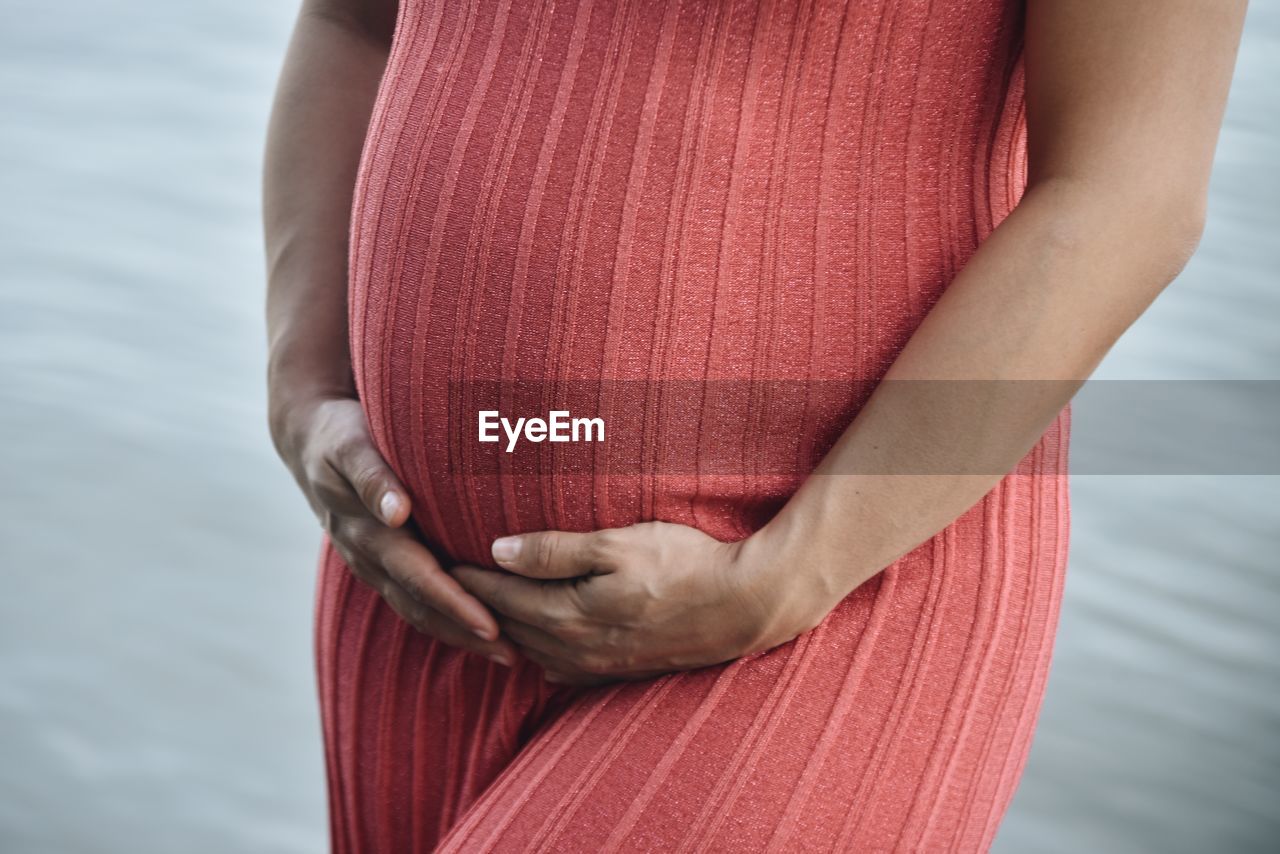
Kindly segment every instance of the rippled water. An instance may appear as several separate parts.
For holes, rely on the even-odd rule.
[[[293,12],[290,4],[7,0],[0,36],[0,365],[0,553],[5,575],[0,604],[0,850],[7,852],[305,852],[325,846],[322,770],[310,658],[312,562],[318,532],[271,451],[264,427],[257,169],[268,98]],[[1071,565],[1047,700],[1026,775],[996,845],[999,852],[1273,851],[1280,847],[1280,559],[1280,477],[1075,476]],[[1280,225],[1280,116],[1273,89],[1280,65],[1280,7],[1254,0],[1218,158],[1207,233],[1195,261],[1107,359],[1102,377],[1280,379],[1280,252],[1273,237]]]

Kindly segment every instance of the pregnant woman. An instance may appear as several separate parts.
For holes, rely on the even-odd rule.
[[[269,134],[265,187],[271,423],[275,443],[326,529],[319,571],[316,644],[333,844],[337,851],[982,851],[990,845],[1025,764],[1049,666],[1067,555],[1067,401],[1109,348],[1184,265],[1201,235],[1209,173],[1244,13],[1244,0],[426,0],[305,0],[285,65]],[[484,444],[476,428],[483,411],[516,421],[561,409],[604,424],[603,442]]]

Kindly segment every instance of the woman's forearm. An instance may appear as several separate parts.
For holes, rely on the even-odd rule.
[[[1030,450],[1120,335],[1185,265],[1202,232],[1210,171],[1244,17],[1246,0],[1035,1],[1027,3],[1024,39],[1029,188],[1016,208],[976,251],[912,336],[867,403],[818,468],[768,526],[739,547],[751,568],[781,562],[801,584],[789,584],[761,569],[762,590],[791,587],[777,622],[810,625],[857,585],[944,528],[984,496]],[[796,573],[797,560],[810,571]]]
[[[861,411],[817,469],[766,528],[742,546],[767,562],[805,563],[789,619],[803,612],[811,622],[862,582],[944,528],[984,496],[1031,449],[1114,342],[1180,270],[1200,237],[1200,199],[1167,197],[1130,186],[1100,187],[1062,178],[1037,184],[975,253],[917,329]]]
[[[300,12],[282,71],[269,124],[264,173],[264,225],[268,270],[267,309],[270,396],[273,421],[299,396],[353,393],[346,315],[347,252],[350,209],[359,159],[377,88],[388,57],[389,24],[345,12],[341,3],[306,2]]]
[[[347,323],[348,245],[352,202],[363,144],[390,49],[398,5],[394,0],[304,0],[280,79],[269,128],[264,181],[264,221],[268,266],[269,400],[272,440],[325,530],[328,544],[354,576],[372,589],[393,612],[417,630],[448,645],[494,658],[509,666],[517,658],[514,646],[502,637],[489,610],[451,578],[408,523],[411,512],[409,493],[374,445],[362,405],[355,397]]]

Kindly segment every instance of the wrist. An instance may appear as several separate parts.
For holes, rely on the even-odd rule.
[[[327,402],[337,400],[358,400],[353,385],[316,373],[280,371],[274,363],[269,370],[267,407],[270,433],[278,451],[283,455],[299,443],[299,436],[307,431],[317,412]]]
[[[752,600],[762,604],[753,652],[785,643],[817,626],[847,593],[832,574],[826,571],[829,561],[823,557],[821,544],[786,521],[776,519],[737,544],[736,571]]]
[[[273,398],[285,400],[324,397],[356,397],[356,392],[344,310],[340,313],[336,307],[308,312],[300,306],[289,306],[290,313],[281,318],[282,308],[268,314],[268,356],[267,369],[268,389]],[[273,287],[285,287],[277,282]]]

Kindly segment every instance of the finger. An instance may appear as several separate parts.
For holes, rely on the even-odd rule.
[[[572,663],[577,653],[575,648],[561,639],[533,625],[500,614],[497,619],[504,636],[509,638],[523,650],[535,652],[550,659],[565,663]]]
[[[371,572],[388,577],[416,601],[448,616],[484,640],[491,640],[498,635],[497,623],[485,605],[466,591],[443,571],[434,555],[406,528],[386,528],[363,513],[360,517],[336,517],[336,523],[330,526],[330,538],[358,575]],[[377,577],[364,579],[373,585]]]
[[[548,681],[582,685],[589,684],[598,684],[618,677],[598,651],[598,647],[585,638],[577,639],[569,643],[538,628],[504,616],[499,616],[498,621],[505,636],[509,637],[514,641],[522,655],[540,665],[547,673]]]
[[[465,590],[496,611],[554,634],[568,626],[576,624],[582,617],[570,584],[547,584],[500,570],[491,570],[464,564],[453,567],[450,573]]]
[[[544,674],[545,681],[553,684],[585,689],[599,687],[633,680],[650,678],[651,675],[660,675],[660,673],[640,676],[635,676],[628,674],[621,674],[599,675],[595,674],[561,673],[549,671]]]
[[[476,636],[488,641],[496,638],[500,632],[497,622],[484,603],[443,570],[433,554],[404,529],[383,529],[380,539],[384,541],[381,551],[381,564],[391,579],[406,590],[414,599],[465,626]]]
[[[544,677],[554,675],[559,679],[547,681],[571,681],[575,684],[585,684],[585,680],[596,679],[609,679],[601,673],[589,673],[556,656],[552,656],[539,650],[521,644],[517,644],[520,654],[541,668]]]
[[[656,678],[674,672],[666,670],[654,670],[630,672],[621,672],[605,674],[592,673],[570,670],[561,670],[553,668],[544,668],[544,678],[547,682],[578,687],[593,687],[620,681],[632,681]]]
[[[521,657],[512,642],[500,636],[490,642],[479,638],[468,628],[416,600],[409,592],[399,585],[380,567],[350,553],[335,540],[334,544],[351,572],[361,581],[376,591],[400,617],[419,631],[437,638],[445,643],[484,655],[505,666],[512,667]]]
[[[341,558],[343,563],[357,579],[376,590],[380,590],[380,585],[386,574],[384,570],[369,561],[340,536],[336,528],[329,534],[332,545]]]
[[[363,502],[342,473],[334,467],[329,459],[318,457],[306,465],[305,474],[308,490],[315,498],[312,509],[317,509],[322,521],[329,517],[347,518],[368,517],[368,511]]]
[[[390,467],[368,438],[362,435],[342,443],[334,453],[330,462],[355,492],[364,508],[377,519],[392,527],[396,527],[404,523],[410,516],[410,503],[407,491]]]
[[[491,550],[494,560],[505,569],[533,578],[546,579],[561,579],[591,574],[596,571],[602,571],[599,532],[578,533],[555,531],[543,531],[499,538],[492,545]]]
[[[555,684],[581,688],[597,687],[619,681],[620,677],[573,673],[566,673],[550,670],[546,670],[543,675],[546,682]]]
[[[622,671],[604,673],[586,671],[537,652],[521,647],[521,654],[542,668],[544,680],[549,683],[577,687],[594,687],[619,682],[657,678],[674,672],[669,670]]]
[[[502,638],[487,642],[480,640],[468,629],[436,611],[416,601],[402,588],[388,578],[379,592],[390,607],[403,619],[417,630],[436,638],[444,643],[482,655],[506,667],[513,667],[518,660],[519,654],[513,643]]]

